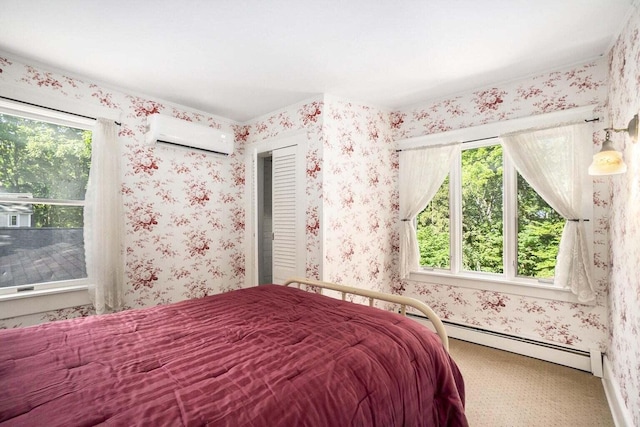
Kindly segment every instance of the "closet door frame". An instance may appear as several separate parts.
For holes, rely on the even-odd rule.
[[[306,229],[305,225],[306,205],[306,171],[307,133],[304,129],[283,134],[277,137],[251,144],[246,147],[245,180],[245,287],[256,286],[259,282],[259,274],[258,265],[259,259],[258,246],[258,239],[262,237],[258,235],[258,157],[265,154],[269,154],[275,150],[293,146],[297,146],[295,171],[296,179],[296,271],[297,276],[304,277],[306,269]]]

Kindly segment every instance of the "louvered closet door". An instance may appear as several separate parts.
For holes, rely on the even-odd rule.
[[[273,237],[272,254],[273,258],[273,283],[282,284],[285,280],[296,275],[296,255],[297,251],[296,244],[297,240],[296,219],[296,182],[295,178],[296,154],[297,148],[293,146],[272,151],[272,203]]]

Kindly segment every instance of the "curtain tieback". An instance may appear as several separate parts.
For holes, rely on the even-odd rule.
[[[411,219],[402,219],[399,221],[404,222],[411,221]]]
[[[582,221],[587,222],[591,220],[587,219],[566,219],[566,221],[576,222],[580,222]]]

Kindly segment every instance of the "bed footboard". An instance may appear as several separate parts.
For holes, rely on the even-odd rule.
[[[449,350],[448,336],[442,322],[435,312],[427,305],[420,301],[414,298],[352,287],[329,282],[326,282],[303,278],[290,278],[282,285],[287,286],[293,284],[297,284],[298,289],[302,285],[314,286],[320,288],[322,294],[322,289],[328,289],[342,293],[342,300],[346,300],[346,295],[349,294],[365,297],[369,299],[369,305],[373,307],[373,302],[376,300],[399,304],[401,309],[401,314],[406,316],[406,307],[408,306],[416,309],[422,313],[428,318],[435,328],[437,333],[441,340],[445,349]]]

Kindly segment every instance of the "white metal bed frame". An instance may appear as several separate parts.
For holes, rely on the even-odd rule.
[[[369,299],[369,305],[373,306],[374,300],[378,300],[392,303],[400,305],[400,313],[406,317],[406,307],[408,306],[416,309],[422,313],[430,320],[442,342],[445,349],[449,351],[448,335],[442,322],[438,316],[429,306],[414,298],[352,287],[334,283],[294,277],[287,280],[283,285],[288,286],[295,283],[300,290],[301,285],[313,286],[320,288],[321,295],[324,288],[342,293],[342,300],[346,302],[346,295],[349,294],[365,297]]]

